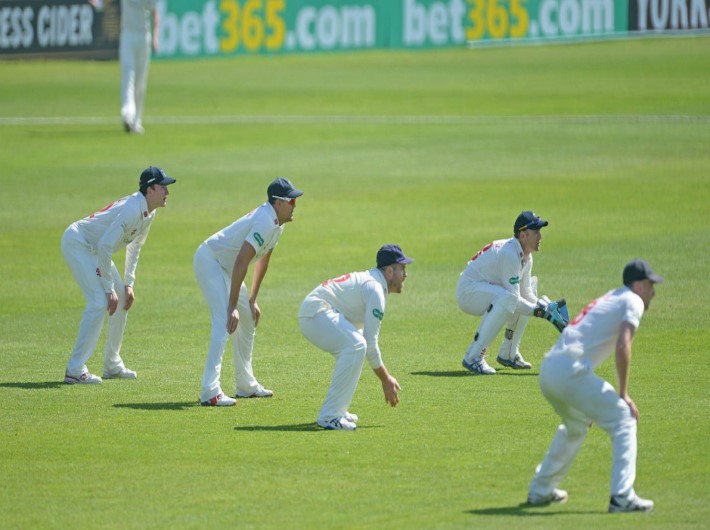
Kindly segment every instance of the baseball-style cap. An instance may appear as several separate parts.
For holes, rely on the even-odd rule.
[[[415,261],[411,258],[407,257],[398,245],[388,244],[390,245],[385,245],[378,250],[376,260],[378,269],[380,268],[397,263],[404,264],[409,264]]]
[[[294,188],[290,181],[285,178],[277,178],[268,186],[267,195],[269,200],[275,197],[278,198],[296,198],[302,196],[304,192]]]
[[[662,283],[664,278],[654,273],[649,264],[649,263],[644,260],[637,258],[628,263],[623,270],[623,281],[624,285],[628,286],[637,281],[648,279],[655,283]]]
[[[523,211],[517,218],[514,225],[514,234],[516,234],[527,229],[531,229],[536,230],[549,225],[548,221],[543,220],[532,211]]]
[[[161,185],[168,185],[176,182],[176,179],[168,177],[164,170],[155,166],[150,166],[141,173],[139,184],[139,188],[142,190],[148,187],[156,184]]]

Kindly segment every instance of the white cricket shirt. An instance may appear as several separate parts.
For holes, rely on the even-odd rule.
[[[565,354],[580,360],[588,360],[595,369],[615,351],[622,321],[630,323],[634,328],[638,328],[644,309],[643,299],[627,287],[623,287],[610,291],[593,301],[578,315],[569,324],[562,333],[552,349],[546,356]]]
[[[121,31],[146,33],[150,32],[150,19],[147,13],[155,8],[155,4],[154,0],[121,0],[121,18],[120,25]]]
[[[519,298],[526,301],[531,313],[537,301],[537,296],[532,287],[531,274],[533,263],[532,253],[526,259],[519,240],[514,237],[509,239],[496,240],[485,246],[470,260],[462,273],[464,277],[473,281],[480,281],[500,286],[513,293]]]
[[[382,272],[377,267],[367,271],[350,273],[338,278],[328,280],[314,289],[305,299],[299,311],[299,317],[311,317],[323,310],[332,309],[340,313],[357,328],[362,330],[367,346],[366,357],[371,368],[376,369],[383,365],[378,342],[380,326],[385,314],[385,305],[387,292],[387,282]]]
[[[276,246],[279,238],[285,228],[279,224],[277,215],[271,204],[267,202],[239,219],[227,227],[208,238],[205,243],[212,251],[220,264],[228,273],[231,277],[236,258],[245,240],[254,248],[256,254],[252,261],[260,259]]]
[[[101,210],[81,220],[77,221],[72,225],[91,248],[91,252],[98,256],[98,265],[100,280],[103,285],[105,292],[110,293],[114,287],[111,271],[112,255],[121,248],[126,248],[124,280],[126,286],[132,286],[135,280],[135,272],[141,248],[145,242],[153,220],[156,214],[155,210],[149,213],[146,199],[139,191],[130,196],[124,197],[108,205]]]

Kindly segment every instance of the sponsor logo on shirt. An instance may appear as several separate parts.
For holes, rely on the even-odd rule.
[[[254,238],[260,246],[263,246],[264,244],[264,240],[262,236],[257,232],[254,233]]]
[[[384,317],[384,313],[380,310],[378,308],[374,308],[372,312],[375,317],[380,320],[382,320]]]
[[[508,280],[511,285],[515,285],[520,283],[520,278],[517,276],[513,277],[512,277]]]
[[[97,268],[96,271],[96,273],[98,277],[102,277],[101,272],[99,268]]]

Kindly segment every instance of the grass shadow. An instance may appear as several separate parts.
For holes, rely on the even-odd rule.
[[[426,371],[410,372],[410,375],[420,376],[441,377],[464,377],[470,375],[472,375],[463,370],[458,370],[454,371]]]
[[[121,403],[112,405],[116,408],[128,408],[138,410],[150,410],[154,411],[163,410],[185,410],[199,405],[199,402],[195,401],[191,401],[189,402],[176,402],[154,403]]]
[[[235,427],[235,430],[240,431],[263,431],[268,432],[272,431],[295,432],[314,432],[323,430],[314,422],[286,425],[265,425],[239,426]]]
[[[558,515],[587,515],[600,513],[597,511],[572,511],[561,509],[556,510],[548,505],[540,506],[532,506],[524,502],[514,506],[507,506],[468,510],[464,512],[473,515],[496,516],[516,516],[535,517],[539,516],[548,517]]]
[[[16,382],[0,383],[0,387],[9,388],[18,388],[32,390],[40,390],[56,388],[67,386],[70,386],[65,383],[61,381],[48,381],[46,382]]]

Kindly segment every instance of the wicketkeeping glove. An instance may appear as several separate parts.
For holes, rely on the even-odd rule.
[[[569,323],[569,314],[566,305],[566,301],[564,298],[550,303],[544,311],[543,318],[544,318],[552,323],[558,331],[562,332]]]

